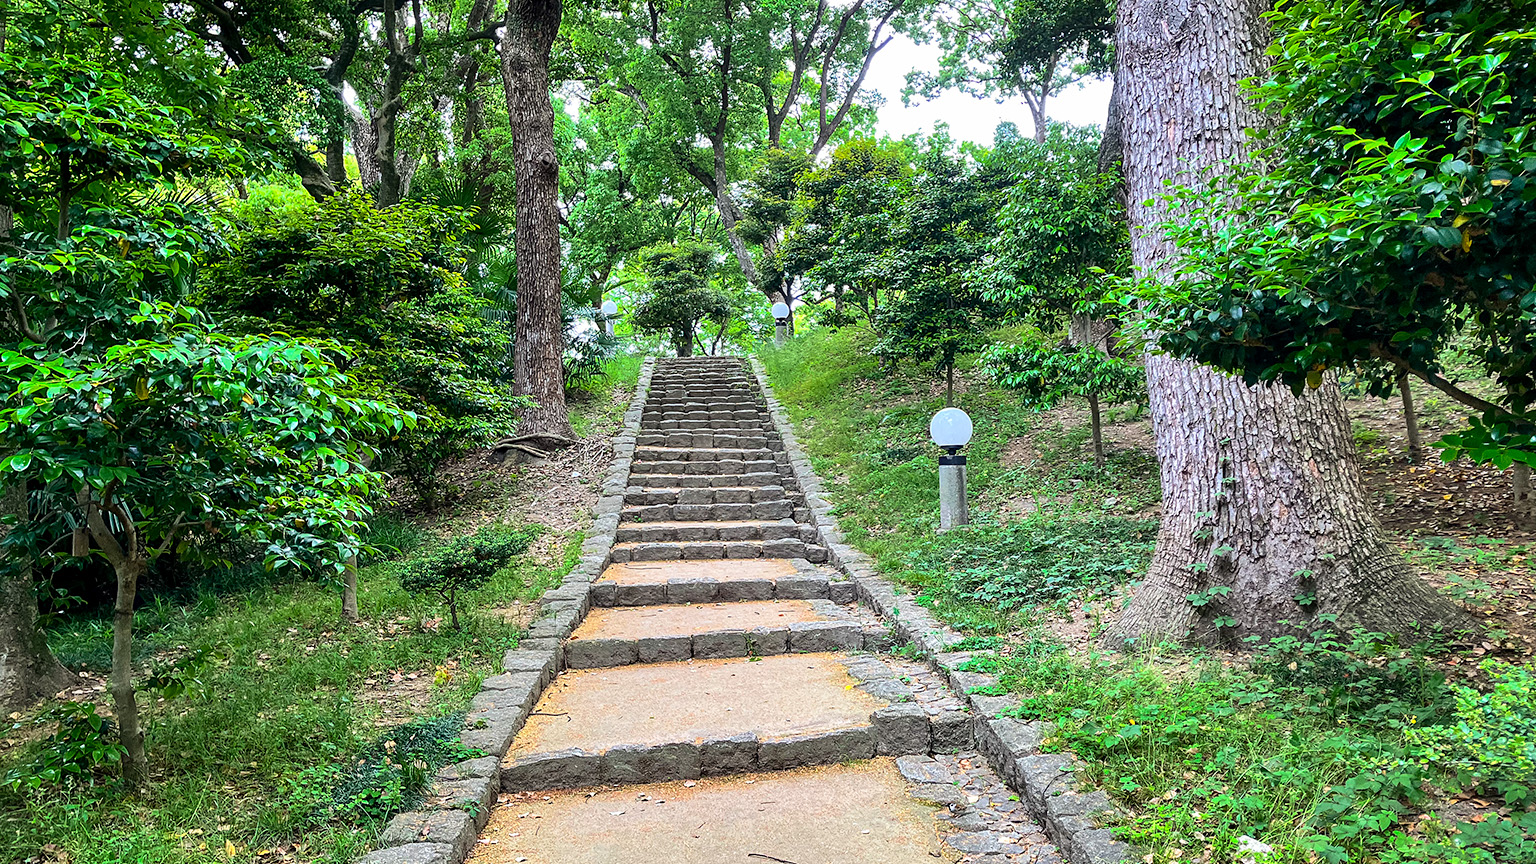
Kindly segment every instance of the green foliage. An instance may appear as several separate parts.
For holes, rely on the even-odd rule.
[[[1437,765],[1467,773],[1472,783],[1486,782],[1505,792],[1507,798],[1519,790],[1511,803],[1522,803],[1529,797],[1532,780],[1536,778],[1536,675],[1529,669],[1489,659],[1480,666],[1493,682],[1486,693],[1464,685],[1456,688],[1454,721],[1441,726],[1409,730],[1409,739],[1427,749],[1426,757]]]
[[[448,604],[453,627],[459,628],[458,605],[459,595],[480,587],[514,555],[525,552],[539,533],[536,528],[487,525],[472,535],[455,537],[410,562],[400,574],[400,583],[405,590],[415,594],[434,593]]]
[[[55,728],[24,760],[7,770],[0,779],[0,788],[16,794],[36,794],[39,789],[49,790],[77,785],[101,783],[108,771],[122,761],[126,749],[117,742],[115,728],[111,721],[97,713],[96,706],[89,702],[63,702],[38,714],[30,720],[13,724],[12,731],[18,731],[28,725]]]
[[[1241,373],[1247,381],[1278,381],[1297,389],[1318,385],[1327,368],[1353,369],[1377,396],[1388,394],[1404,370],[1434,381],[1477,414],[1467,429],[1441,442],[1449,459],[1461,455],[1506,468],[1513,460],[1536,461],[1536,341],[1530,318],[1536,306],[1536,254],[1527,240],[1536,224],[1536,134],[1536,66],[1526,61],[1535,35],[1525,5],[1444,0],[1358,0],[1345,4],[1296,0],[1277,9],[1272,74],[1254,90],[1260,105],[1283,119],[1254,163],[1198,189],[1179,190],[1167,230],[1182,250],[1178,277],[1142,293],[1158,311],[1146,320],[1167,351]],[[1475,341],[1481,371],[1497,379],[1503,393],[1488,403],[1444,380],[1448,344],[1461,333]]]
[[[975,277],[988,298],[1043,328],[1059,328],[1073,312],[1100,318],[1109,317],[1100,303],[1113,277],[1129,271],[1129,239],[1123,204],[1118,199],[1119,172],[1101,172],[1098,165],[1099,131],[1052,124],[1044,141],[999,136],[999,145],[990,158],[1009,177],[1005,202],[997,219],[997,232],[991,243],[992,255]]]
[[[361,467],[370,453],[357,436],[401,428],[410,418],[386,403],[353,397],[350,382],[326,357],[340,354],[334,345],[294,343],[261,336],[237,337],[218,333],[193,309],[143,303],[129,320],[149,337],[112,345],[97,356],[51,355],[34,348],[0,351],[0,362],[11,389],[0,408],[0,435],[9,454],[0,464],[0,472],[28,481],[46,503],[37,518],[5,539],[12,554],[25,554],[73,526],[88,526],[110,554],[105,519],[126,539],[115,555],[126,560],[165,553],[174,542],[181,556],[194,556],[210,547],[186,531],[225,532],[265,546],[268,567],[305,566],[338,570],[360,548],[357,535],[384,478]]]
[[[647,293],[630,319],[637,332],[669,335],[678,356],[691,355],[696,331],[701,321],[708,319],[722,330],[729,322],[730,304],[723,291],[711,284],[716,276],[715,249],[694,241],[654,247],[642,254],[641,264],[647,275]]]
[[[890,269],[891,299],[880,309],[875,322],[880,338],[873,350],[878,355],[892,360],[903,359],[929,364],[939,370],[951,370],[960,356],[975,353],[985,345],[984,333],[995,308],[982,291],[966,278],[966,270],[984,258],[995,215],[996,177],[985,172],[974,160],[953,151],[948,139],[937,135],[919,157],[910,194],[900,199],[893,244],[886,261]]]
[[[512,339],[510,324],[481,314],[491,304],[470,291],[462,275],[464,261],[458,239],[469,225],[463,213],[411,201],[378,211],[365,195],[353,192],[335,195],[320,204],[301,200],[276,209],[243,211],[228,252],[210,259],[200,281],[200,300],[235,326],[337,340],[352,353],[346,370],[373,396],[394,401],[420,418],[414,430],[374,440],[384,452],[386,466],[400,469],[428,501],[437,495],[437,468],[445,461],[475,447],[484,446],[511,432],[524,400],[511,396],[503,365]]]
[[[1040,604],[1050,604],[1101,595],[1145,570],[1157,534],[1155,521],[1112,519],[1089,521],[1035,519],[1001,526],[979,525],[962,532],[949,532],[908,555],[905,568],[925,583],[925,594],[944,595],[1010,612]]]
[[[979,363],[983,373],[1002,386],[1018,392],[1025,406],[1038,409],[1052,407],[1068,396],[1096,396],[1110,404],[1146,401],[1145,376],[1140,362],[1106,355],[1089,346],[1049,347],[1036,342],[1017,345],[993,344],[982,353]]]
[[[443,765],[477,755],[457,743],[465,718],[461,712],[420,719],[393,728],[378,737],[344,765],[325,764],[304,770],[291,780],[286,796],[290,811],[298,824],[313,826],[329,822],[380,822],[419,803],[432,776]]]
[[[938,73],[911,72],[908,76],[907,95],[918,93],[931,97],[950,86],[979,96],[1022,94],[1038,119],[1045,117],[1044,102],[1049,96],[1089,76],[1101,75],[1113,69],[1114,4],[1105,0],[947,0],[944,11],[933,20],[942,52]]]
[[[907,145],[862,138],[838,146],[825,166],[810,168],[796,177],[797,195],[777,258],[786,274],[804,279],[802,293],[809,291],[821,301],[832,299],[836,305],[857,304],[869,321],[881,293],[889,284],[901,203],[911,190],[913,171]]]

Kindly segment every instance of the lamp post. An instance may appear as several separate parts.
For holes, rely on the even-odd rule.
[[[612,300],[606,300],[601,304],[600,311],[600,320],[603,331],[606,336],[611,337],[614,335],[614,325],[613,320],[616,316],[618,311],[618,305]]]
[[[788,323],[791,313],[790,307],[785,302],[777,302],[773,304],[771,312],[776,321],[775,338],[775,347],[782,347],[788,336]]]
[[[930,423],[930,436],[934,443],[944,449],[948,454],[939,458],[940,502],[940,530],[947,530],[968,524],[968,504],[966,488],[966,457],[958,451],[971,440],[973,432],[972,421],[964,411],[953,407],[946,407],[935,414]]]

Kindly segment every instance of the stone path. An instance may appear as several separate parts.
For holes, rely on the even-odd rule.
[[[737,358],[659,360],[652,377],[610,561],[587,595],[591,608],[563,646],[563,661],[512,740],[500,768],[500,793],[469,857],[480,864],[605,862],[897,864],[935,861],[1057,863],[1058,853],[983,759],[974,752],[967,704],[925,665],[893,657],[891,628],[855,603],[854,585],[830,567],[755,380]],[[517,709],[527,692],[514,686],[519,675],[549,679],[553,668],[518,669],[509,657],[508,689],[488,689],[477,698],[477,712]]]
[[[431,781],[419,809],[394,816],[363,864],[586,864],[913,864],[937,860],[970,864],[1062,864],[1056,841],[1072,849],[1071,864],[1120,864],[1133,859],[1097,816],[1112,808],[1103,793],[1079,791],[1069,756],[1040,752],[1044,726],[1003,716],[1017,702],[999,695],[997,679],[969,669],[970,654],[949,649],[962,639],[875,575],[868,560],[842,542],[802,453],[781,439],[758,380],[739,358],[698,358],[647,363],[578,565],[540,599],[544,612],[474,699],[459,742],[488,755],[447,766]]]

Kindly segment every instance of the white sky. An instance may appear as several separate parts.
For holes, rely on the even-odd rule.
[[[903,106],[901,96],[907,72],[915,68],[937,72],[940,52],[936,45],[918,45],[898,34],[896,39],[876,56],[865,82],[865,90],[880,92],[887,100],[878,112],[877,129],[895,139],[916,132],[931,132],[937,122],[948,122],[953,138],[991,145],[997,124],[1008,120],[1016,123],[1023,134],[1032,135],[1033,129],[1029,111],[1021,99],[1012,99],[1000,104],[990,99],[979,99],[951,90],[934,99]],[[1112,85],[1106,79],[1070,88],[1047,101],[1047,114],[1052,119],[1079,125],[1104,125]]]

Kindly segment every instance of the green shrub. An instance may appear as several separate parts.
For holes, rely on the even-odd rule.
[[[452,714],[413,721],[386,731],[344,765],[326,764],[303,770],[291,781],[286,801],[290,819],[297,825],[314,825],[334,821],[384,820],[419,803],[428,780],[442,765],[476,755],[457,743],[464,715]]]
[[[1479,667],[1490,675],[1493,686],[1486,692],[1463,686],[1456,688],[1454,717],[1450,723],[1441,726],[1408,730],[1408,739],[1426,747],[1427,757],[1438,764],[1469,776],[1471,780],[1493,783],[1507,798],[1512,791],[1523,801],[1530,791],[1516,788],[1536,779],[1536,677],[1529,669],[1489,659]]]
[[[44,726],[56,725],[55,731],[46,737],[31,758],[10,769],[0,780],[0,787],[15,793],[28,793],[47,788],[56,788],[95,783],[101,775],[117,776],[116,768],[127,750],[118,742],[115,724],[96,712],[96,706],[87,702],[65,702],[42,712],[30,721],[16,723],[12,729],[19,729],[26,725]]]
[[[482,528],[473,535],[457,537],[431,550],[406,565],[400,576],[402,588],[414,594],[434,593],[448,604],[453,628],[459,628],[458,608],[459,594],[480,587],[514,555],[526,551],[538,534],[530,528],[515,529],[508,526],[490,525]]]

